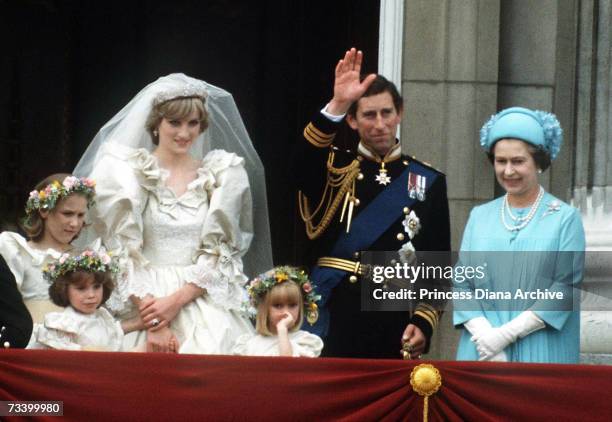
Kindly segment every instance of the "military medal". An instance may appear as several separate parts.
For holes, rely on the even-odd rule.
[[[425,192],[426,180],[425,176],[419,175],[417,178],[417,199],[422,202],[425,200]]]
[[[383,161],[382,160],[378,175],[376,175],[375,180],[381,185],[385,185],[385,186],[391,182],[391,178],[387,175],[387,171],[385,168],[385,162]]]
[[[425,200],[426,182],[426,177],[421,175],[410,172],[408,176],[408,194],[411,199],[417,199],[421,202]]]
[[[416,175],[411,172],[410,172],[408,176],[408,192],[409,196],[412,200],[416,198]]]

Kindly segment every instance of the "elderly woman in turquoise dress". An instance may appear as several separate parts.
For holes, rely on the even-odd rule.
[[[454,324],[463,330],[457,352],[457,360],[476,360],[530,362],[578,363],[579,357],[580,322],[579,295],[574,294],[582,279],[584,260],[585,238],[579,211],[545,191],[539,183],[538,177],[558,155],[562,141],[562,130],[554,114],[514,106],[491,117],[481,130],[480,142],[493,165],[497,181],[506,193],[501,197],[473,209],[463,235],[459,265],[481,265],[482,275],[460,282],[455,278],[454,287],[468,299],[455,301]],[[512,300],[501,299],[502,294],[509,294]]]

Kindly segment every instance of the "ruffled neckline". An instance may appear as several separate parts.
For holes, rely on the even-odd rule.
[[[159,166],[158,158],[144,148],[136,149],[114,144],[107,144],[104,152],[126,163],[132,168],[141,188],[155,196],[160,204],[160,210],[173,216],[173,211],[178,204],[187,209],[196,211],[207,198],[206,189],[214,185],[215,180],[214,176],[205,166],[205,157],[197,170],[197,177],[189,183],[185,192],[179,196],[165,184],[171,172]]]
[[[222,150],[212,150],[201,160],[200,165],[197,169],[197,177],[187,185],[186,191],[178,197],[171,188],[165,185],[170,172],[159,165],[158,159],[145,148],[136,149],[117,144],[110,143],[104,146],[104,152],[114,156],[126,162],[140,175],[139,180],[141,186],[159,197],[171,198],[175,201],[188,204],[193,201],[192,196],[205,200],[207,196],[206,192],[216,187],[216,174],[225,168],[242,163],[243,159],[232,153]]]
[[[186,196],[190,194],[190,192],[196,192],[207,185],[207,182],[211,177],[214,181],[214,177],[209,170],[204,168],[204,159],[200,161],[199,166],[196,170],[196,178],[187,184],[187,188],[181,195],[177,195],[175,191],[167,185],[167,181],[171,173],[168,169],[162,167],[159,163],[159,159],[154,155],[150,154],[154,162],[154,165],[158,174],[158,183],[156,184],[156,188],[169,193],[179,202]]]
[[[103,154],[108,154],[124,162],[133,169],[134,173],[141,188],[155,196],[159,205],[159,211],[178,219],[176,212],[177,206],[193,214],[197,213],[201,206],[208,200],[211,193],[217,186],[217,175],[220,171],[229,167],[241,164],[244,160],[235,154],[220,150],[211,150],[201,161],[197,171],[197,178],[189,183],[185,192],[179,196],[170,188],[166,184],[170,172],[160,166],[157,158],[145,148],[136,149],[117,144],[109,143],[103,147]]]

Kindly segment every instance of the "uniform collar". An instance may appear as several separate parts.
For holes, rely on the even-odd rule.
[[[397,160],[401,157],[401,146],[398,140],[391,148],[382,160],[381,157],[369,147],[360,140],[358,147],[358,154],[359,154],[369,160],[377,162],[385,162],[385,163]]]

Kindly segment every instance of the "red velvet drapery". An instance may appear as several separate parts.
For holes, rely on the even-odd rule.
[[[286,420],[422,420],[423,398],[414,393],[410,385],[410,373],[418,362],[406,361],[346,359],[259,358],[248,357],[79,352],[36,350],[0,350],[0,400],[63,400],[64,417],[73,420]],[[442,376],[442,387],[429,401],[429,421],[541,420],[546,421],[612,421],[612,367],[579,365],[460,362],[434,361]]]

